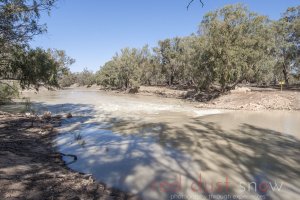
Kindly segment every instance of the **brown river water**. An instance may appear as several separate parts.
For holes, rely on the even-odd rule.
[[[53,113],[62,113],[71,112],[74,117],[64,121],[60,129],[61,133],[55,140],[58,151],[67,154],[74,154],[78,156],[78,160],[73,162],[65,158],[68,166],[74,170],[92,175],[97,180],[113,187],[139,195],[144,199],[269,199],[300,199],[300,111],[242,111],[208,110],[196,108],[197,104],[180,100],[155,97],[120,94],[114,94],[93,90],[70,89],[61,91],[43,92],[38,94],[23,93],[31,98],[35,111],[39,113],[49,110]]]

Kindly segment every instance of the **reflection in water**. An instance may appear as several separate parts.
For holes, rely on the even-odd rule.
[[[236,111],[232,112],[206,111],[194,108],[193,104],[184,104],[180,101],[150,97],[142,97],[121,95],[117,96],[94,92],[66,91],[63,96],[58,92],[50,95],[36,96],[34,100],[44,102],[35,104],[36,108],[44,108],[56,112],[72,112],[75,118],[65,120],[60,130],[63,134],[56,139],[57,149],[66,154],[74,154],[78,156],[78,161],[69,165],[72,169],[82,172],[92,174],[96,179],[109,185],[138,194],[147,199],[221,199],[216,195],[240,195],[235,197],[229,196],[225,199],[257,199],[257,195],[264,199],[297,199],[300,194],[300,122],[299,112],[248,112]]]

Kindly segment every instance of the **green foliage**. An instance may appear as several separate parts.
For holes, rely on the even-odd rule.
[[[133,49],[128,48],[122,49],[120,54],[116,54],[111,61],[107,62],[97,73],[96,78],[97,76],[97,83],[106,87],[111,87],[121,89],[126,89],[139,87],[140,83],[151,83],[151,68],[148,72],[148,68],[152,65],[154,61],[150,59],[150,53],[147,46],[141,49],[137,49],[133,48]]]
[[[94,84],[95,84],[95,76],[93,72],[88,70],[86,67],[83,71],[84,72],[78,73],[75,75],[76,79],[76,84],[77,82],[79,86],[90,86]]]
[[[18,87],[16,83],[14,82],[9,82],[5,81],[7,82],[0,82],[0,104],[3,104],[8,102],[13,98],[14,98],[18,97],[19,93],[18,91]]]
[[[205,76],[210,80],[204,81],[205,85],[217,81],[221,86],[222,90],[230,88],[244,80],[251,82],[256,81],[271,65],[265,65],[265,63],[272,59],[271,52],[274,46],[273,35],[270,26],[270,21],[265,17],[249,11],[246,7],[239,4],[235,5],[227,6],[217,11],[208,13],[204,18],[201,24],[201,30],[206,42],[205,49],[203,53],[203,67],[209,72],[209,76]]]
[[[9,66],[5,67],[5,72],[1,74],[1,80],[18,80],[22,88],[27,88],[33,85],[37,90],[41,85],[47,86],[51,86],[58,87],[58,75],[60,68],[59,64],[55,61],[49,53],[42,49],[38,48],[36,49],[32,49],[26,50],[22,49],[18,49],[18,51],[15,51],[9,64]]]
[[[77,82],[77,78],[75,74],[69,71],[63,75],[59,80],[59,83],[60,87],[69,87]]]
[[[282,18],[278,21],[274,22],[273,27],[275,34],[276,42],[275,57],[277,62],[276,63],[275,69],[278,73],[280,77],[285,80],[286,84],[289,84],[291,76],[295,76],[296,77],[300,75],[300,69],[299,65],[300,57],[299,59],[300,47],[300,6],[290,8],[283,14]],[[282,71],[282,74],[279,72]]]
[[[158,47],[154,49],[155,52],[160,64],[161,69],[161,73],[165,75],[165,81],[168,85],[172,85],[177,82],[178,83],[181,71],[182,71],[183,65],[181,54],[182,55],[184,51],[182,44],[181,46],[181,38],[175,37],[177,38],[172,39],[168,39],[161,41],[159,41]]]
[[[0,0],[0,33],[1,37],[0,42],[0,46],[6,48],[0,50],[4,50],[12,44],[27,44],[28,41],[32,39],[33,36],[40,34],[46,31],[45,25],[39,24],[39,20],[41,11],[45,11],[49,12],[54,4],[56,0]]]
[[[30,48],[29,42],[34,36],[46,32],[46,26],[42,24],[39,24],[40,13],[45,11],[49,13],[56,0],[1,0],[0,3],[0,84],[3,85],[6,81],[13,80],[18,82],[23,89],[33,86],[37,89],[41,85],[53,87],[58,86],[58,79],[59,75],[62,70],[61,66],[61,62],[51,55],[52,52],[47,52],[39,48],[35,49]],[[13,97],[7,93],[15,93],[9,90],[9,86],[1,86],[1,89],[5,97]]]

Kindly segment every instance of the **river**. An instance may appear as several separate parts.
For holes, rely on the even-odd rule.
[[[29,96],[37,113],[42,113],[48,110],[56,114],[71,112],[74,118],[64,120],[62,126],[59,130],[61,134],[54,140],[58,151],[67,154],[75,154],[79,158],[75,163],[65,158],[69,167],[74,170],[85,173],[92,174],[95,179],[108,185],[140,196],[145,199],[279,199],[298,199],[300,195],[300,113],[296,111],[242,111],[208,110],[196,108],[194,103],[181,100],[137,95],[115,94],[93,90],[75,89],[57,91],[23,94]]]

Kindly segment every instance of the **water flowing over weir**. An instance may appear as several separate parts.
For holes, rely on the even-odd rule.
[[[80,172],[92,174],[95,179],[105,183],[109,186],[114,187],[137,194],[146,199],[217,199],[217,195],[229,195],[227,199],[253,199],[260,197],[267,199],[296,199],[299,195],[300,181],[300,112],[278,111],[250,112],[242,111],[203,110],[195,108],[195,104],[174,99],[118,94],[112,94],[96,91],[70,90],[64,90],[31,95],[36,110],[40,112],[48,110],[54,113],[62,113],[71,112],[74,118],[64,120],[60,129],[61,134],[56,138],[55,143],[58,150],[65,154],[74,154],[78,158],[74,163],[71,158],[65,157],[69,167]],[[278,188],[274,189],[276,183]]]

